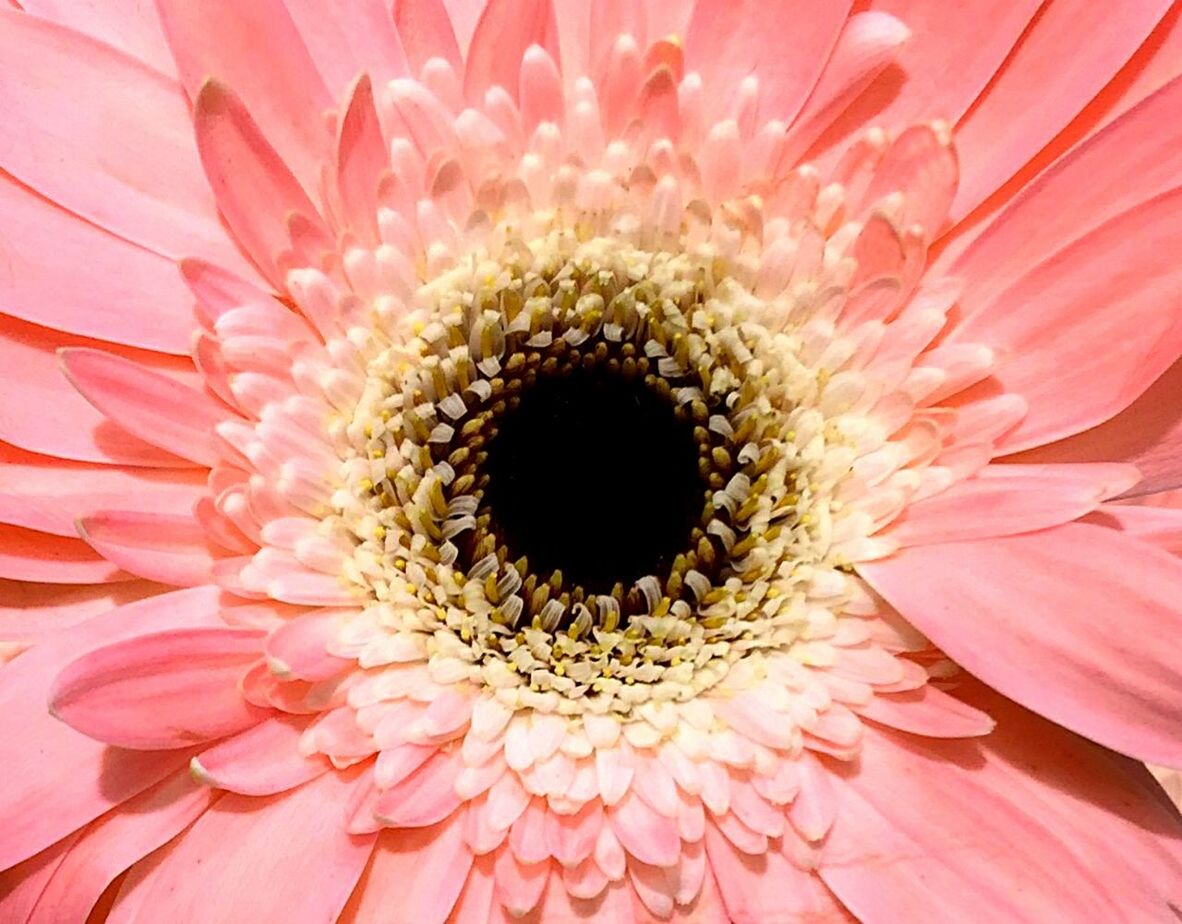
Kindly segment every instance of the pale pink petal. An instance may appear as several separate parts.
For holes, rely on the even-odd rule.
[[[197,499],[205,493],[205,477],[203,472],[180,470],[164,471],[71,463],[29,453],[0,443],[0,522],[63,536],[77,537],[75,520],[104,507],[124,507],[149,512],[182,513],[190,511]]]
[[[1135,401],[1116,416],[1098,426],[1064,440],[1041,446],[1015,457],[1023,461],[1040,462],[1089,462],[1120,461],[1134,463],[1144,478],[1127,493],[1132,496],[1161,492],[1182,486],[1182,403],[1176,399],[1182,392],[1182,361],[1177,361]]]
[[[412,74],[419,74],[423,66],[431,57],[443,58],[458,71],[462,66],[462,58],[457,44],[450,17],[442,0],[393,0],[393,19]]]
[[[1139,481],[1139,471],[1132,466],[1119,464],[1085,464],[1074,465],[994,465],[934,496],[908,505],[903,514],[881,534],[896,541],[900,547],[1007,535],[1034,531],[1074,520],[1097,508],[1103,500],[1122,494]]]
[[[957,146],[965,169],[952,213],[955,221],[961,219],[1005,182],[1092,99],[1139,47],[1171,5],[1172,0],[1130,0],[1115,7],[1098,5],[1088,0],[1061,0],[1044,6],[980,101],[957,126]]]
[[[73,0],[26,0],[18,5],[28,12],[54,21],[95,37],[120,49],[159,71],[170,76],[175,72],[175,64],[167,44],[154,3],[146,3],[141,0],[105,0],[101,5]]]
[[[411,828],[435,825],[450,815],[464,802],[455,791],[455,782],[462,762],[457,755],[440,751],[409,776],[384,792],[377,805],[376,815],[379,820],[391,826]]]
[[[67,921],[84,921],[108,885],[122,872],[180,833],[201,815],[216,797],[212,791],[196,782],[183,770],[128,801],[118,808],[90,824],[69,849],[42,893],[28,924],[56,924]]]
[[[190,756],[182,752],[135,752],[115,750],[80,734],[49,715],[46,706],[50,685],[62,667],[85,652],[145,632],[183,626],[218,625],[216,588],[201,588],[162,595],[119,608],[52,635],[5,667],[0,695],[0,760],[5,768],[5,784],[0,789],[0,869],[29,857],[183,766]],[[38,742],[35,750],[28,747],[30,741]]]
[[[349,85],[363,72],[383,87],[390,79],[406,74],[406,60],[394,28],[390,3],[385,0],[351,0],[347,3],[326,5],[320,0],[284,0],[284,4],[332,98],[339,99]]]
[[[329,773],[288,793],[262,798],[229,794],[222,797],[139,882],[132,905],[142,921],[174,920],[204,924],[245,921],[335,921],[370,857],[377,835],[349,835],[342,824],[342,809],[356,773]],[[128,921],[120,909],[121,897],[111,921]]]
[[[63,331],[175,354],[187,354],[194,321],[188,298],[172,261],[134,245],[84,221],[9,179],[0,175],[0,209],[5,217],[5,273],[0,274],[0,294],[6,314]],[[6,330],[12,321],[0,318]]]
[[[86,462],[114,463],[155,468],[191,468],[194,464],[141,440],[115,424],[83,398],[61,372],[56,351],[62,346],[90,347],[99,345],[95,341],[58,334],[9,318],[0,318],[0,367],[20,370],[20,378],[5,383],[11,397],[0,411],[0,438],[21,448],[46,455]],[[121,354],[169,375],[183,368],[193,369],[190,363],[139,350],[121,350]],[[53,417],[45,415],[44,408],[54,408]],[[63,419],[70,421],[70,427],[60,427]]]
[[[0,134],[0,166],[53,202],[132,242],[166,257],[201,256],[235,267],[246,266],[220,225],[195,150],[187,105],[180,85],[102,43],[39,18],[0,10],[0,54],[8,64],[0,81],[0,106],[6,114]],[[87,86],[87,106],[78,108],[76,87]]]
[[[956,255],[956,244],[936,262],[937,267],[966,281],[960,304],[963,317],[972,317],[1037,264],[1097,227],[1132,208],[1178,186],[1182,175],[1182,130],[1173,116],[1182,104],[1182,79],[1175,80],[1065,155],[1041,175],[1031,181],[961,254]]]
[[[626,850],[642,862],[657,866],[668,867],[676,864],[681,844],[675,820],[657,813],[634,793],[630,791],[608,811],[607,818],[612,831]]]
[[[228,6],[218,0],[156,0],[161,19],[183,83],[190,97],[196,101],[203,84],[212,79],[232,88],[307,191],[316,189],[320,160],[329,152],[331,139],[322,115],[334,102],[301,37],[283,0],[264,0]]]
[[[799,113],[818,80],[843,27],[851,5],[847,0],[701,0],[694,4],[685,40],[687,70],[698,71],[713,100],[716,114],[728,105],[741,80],[753,73],[760,81],[760,115],[790,123]],[[768,29],[769,23],[778,23],[780,28]]]
[[[265,648],[270,670],[280,676],[289,676],[308,681],[327,680],[356,662],[330,654],[327,649],[329,643],[336,640],[343,624],[343,618],[350,611],[330,610],[314,610],[286,622],[268,637]]]
[[[211,543],[201,525],[189,514],[144,513],[123,511],[100,511],[82,518],[78,524],[79,533],[87,543],[109,561],[137,576],[169,585],[184,587],[211,583],[217,559],[227,556],[227,551]]]
[[[978,741],[921,741],[886,732],[868,733],[860,764],[841,767],[842,813],[825,847],[818,873],[859,919],[869,924],[892,922],[1034,920],[1081,922],[1103,919],[1170,922],[1169,898],[1182,867],[1166,850],[1166,838],[1178,838],[1178,820],[1148,788],[1148,774],[1139,766],[1107,753],[997,698],[974,700],[999,716],[998,733]],[[988,857],[988,875],[982,875],[982,857]]]
[[[1074,523],[1031,534],[912,548],[858,569],[871,585],[948,656],[996,689],[1067,727],[1132,756],[1167,765],[1182,765],[1182,712],[1179,694],[1182,679],[1175,646],[1160,643],[1182,628],[1182,561],[1147,544],[1098,526]]]
[[[267,279],[278,286],[282,281],[277,264],[278,255],[292,248],[287,216],[294,215],[311,222],[314,232],[323,235],[318,211],[285,162],[271,145],[234,91],[213,80],[207,80],[197,94],[194,117],[198,151],[221,212],[239,242]]]
[[[150,633],[100,648],[71,662],[57,675],[50,693],[50,707],[54,715],[85,735],[119,746],[146,750],[180,748],[243,731],[266,718],[267,711],[248,704],[239,692],[238,681],[258,656],[264,633],[258,630],[230,628],[199,628]]]
[[[374,245],[377,241],[376,217],[378,201],[378,186],[383,172],[389,169],[390,155],[383,137],[374,103],[372,84],[368,76],[361,76],[353,86],[348,105],[341,122],[336,158],[337,180],[345,225]]]
[[[873,124],[894,131],[923,120],[940,119],[954,122],[965,113],[996,73],[1040,6],[1042,0],[961,0],[954,4],[933,0],[871,0],[868,9],[892,15],[907,25],[912,37],[898,50],[898,66],[887,71],[857,103],[846,112],[824,141],[830,147]]]
[[[557,31],[552,0],[489,0],[480,16],[467,55],[464,82],[465,93],[471,103],[479,103],[490,86],[499,86],[517,98],[521,61],[527,48],[534,43],[541,46],[558,61]]]
[[[899,730],[927,737],[950,738],[978,737],[990,734],[997,724],[989,715],[967,705],[928,683],[914,690],[897,693],[877,693],[867,705],[851,707],[861,716]]]
[[[784,156],[786,162],[798,162],[811,146],[840,114],[881,74],[898,58],[910,37],[908,24],[892,15],[872,11],[853,14],[846,22],[830,59],[792,129],[789,147]]]
[[[206,785],[245,795],[258,796],[272,795],[298,786],[329,770],[330,766],[321,755],[303,756],[298,747],[299,739],[309,720],[299,716],[278,716],[267,720],[216,745],[191,760],[190,770],[194,777]]]
[[[64,349],[60,355],[64,370],[79,392],[98,410],[141,439],[184,458],[210,467],[222,458],[214,430],[217,424],[234,416],[229,409],[215,398],[115,354],[89,349]]]
[[[1040,264],[958,327],[952,335],[962,342],[982,343],[1000,352],[1000,360],[992,375],[1005,391],[1022,395],[1030,404],[1028,415],[999,440],[999,451],[1018,451],[1077,433],[1116,415],[1146,390],[1182,354],[1182,318],[1160,308],[1182,299],[1182,264],[1173,258],[1171,244],[1182,231],[1182,190],[1174,190],[1127,211]],[[1057,374],[1047,375],[1048,362],[1054,365]]]
[[[380,835],[369,864],[340,920],[349,924],[382,924],[390,919],[392,909],[397,909],[399,916],[419,924],[442,924],[447,921],[463,890],[473,864],[473,855],[463,840],[463,813],[458,813],[432,827],[406,830],[387,830]],[[491,899],[491,877],[487,877],[487,895]],[[479,876],[474,869],[471,876]]]

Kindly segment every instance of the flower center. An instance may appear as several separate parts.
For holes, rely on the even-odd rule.
[[[587,594],[620,593],[646,574],[667,575],[677,554],[687,551],[691,530],[702,515],[704,486],[698,471],[699,452],[691,422],[678,415],[672,401],[637,376],[634,355],[597,360],[594,352],[580,356],[564,349],[561,361],[541,368],[535,381],[489,436],[485,498],[492,532],[503,540],[506,558],[527,557],[530,571],[550,576],[556,571]]]
[[[810,599],[842,592],[838,495],[855,457],[856,419],[842,419],[852,382],[833,382],[812,354],[847,350],[830,325],[770,328],[751,317],[786,318],[795,301],[771,309],[752,290],[748,271],[707,244],[650,250],[628,235],[596,235],[558,221],[527,241],[510,226],[419,288],[408,305],[380,319],[363,395],[346,430],[350,446],[336,520],[354,539],[350,577],[371,600],[343,647],[367,667],[425,659],[435,681],[481,683],[512,708],[628,713],[648,701],[686,701],[720,681],[738,662],[831,629]]]

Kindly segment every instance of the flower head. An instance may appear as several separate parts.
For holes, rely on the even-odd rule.
[[[629,921],[1171,920],[1182,905],[1182,825],[1140,761],[1182,766],[1179,660],[1168,639],[1182,624],[1178,458],[1182,274],[1173,249],[1181,214],[1177,13],[1170,2],[1136,0],[1114,11],[1076,3],[619,2],[355,3],[338,10],[279,0],[227,5],[159,0],[155,11],[57,16],[48,9],[1,13],[4,201],[0,535],[4,788],[0,799],[3,920],[370,921],[600,920]]]

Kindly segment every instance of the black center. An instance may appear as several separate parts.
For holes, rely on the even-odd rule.
[[[589,593],[606,593],[618,581],[626,587],[647,574],[662,576],[678,553],[685,551],[691,528],[702,512],[703,495],[692,425],[678,420],[669,401],[635,381],[593,369],[559,377],[543,377],[523,395],[519,406],[506,414],[488,448],[486,498],[496,528],[514,557],[528,556],[532,572],[544,575],[557,569]]]

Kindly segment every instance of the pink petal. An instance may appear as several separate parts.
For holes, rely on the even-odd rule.
[[[289,793],[262,798],[229,794],[221,798],[175,845],[159,863],[152,866],[135,890],[136,920],[153,921],[171,920],[210,924],[222,922],[334,921],[343,909],[372,852],[377,835],[353,836],[345,832],[341,812],[357,773],[329,773]],[[127,921],[120,911],[122,896],[111,920]]]
[[[183,831],[204,812],[216,796],[212,791],[195,782],[185,771],[166,779],[89,825],[68,851],[41,895],[29,924],[55,924],[66,921],[84,921],[106,888],[119,874]]]
[[[458,755],[440,751],[411,775],[386,791],[378,802],[376,814],[379,820],[391,826],[411,828],[435,825],[450,815],[462,802],[455,790],[455,781],[461,765]]]
[[[556,60],[560,59],[556,43],[557,33],[552,0],[488,0],[477,24],[467,56],[464,83],[465,94],[471,103],[481,102],[486,91],[495,84],[516,97],[518,91],[520,63],[528,47],[534,44],[540,45]]]
[[[830,124],[890,65],[897,59],[910,38],[910,31],[906,22],[886,13],[871,11],[852,14],[845,23],[833,52],[813,92],[792,129],[787,161],[792,164],[798,161]]]
[[[948,738],[976,737],[990,734],[996,723],[990,716],[969,706],[929,684],[917,689],[898,693],[877,693],[866,706],[851,706],[860,716],[899,730],[927,737]]]
[[[1030,269],[1102,224],[1178,185],[1182,169],[1182,128],[1173,116],[1182,105],[1182,78],[1169,84],[1067,154],[1027,185],[955,261],[941,258],[936,265],[966,282],[959,306],[967,319],[986,307]]]
[[[919,224],[929,239],[936,237],[945,224],[950,206],[958,184],[959,168],[952,137],[943,130],[929,125],[909,127],[899,135],[887,150],[875,171],[864,201],[869,205],[895,192],[902,192],[905,197],[900,224],[905,230]]]
[[[422,924],[448,921],[472,869],[473,855],[463,841],[462,813],[431,827],[406,830],[389,830],[380,834],[369,865],[340,920],[349,924],[382,924],[390,919],[391,909],[397,908],[399,917]],[[491,877],[487,878],[490,887],[487,894],[491,899]]]
[[[282,284],[282,275],[277,266],[277,257],[292,246],[287,221],[291,213],[312,222],[315,230],[323,234],[318,211],[287,165],[262,133],[258,125],[234,92],[216,81],[209,80],[202,85],[195,102],[194,118],[198,150],[220,210],[239,242],[267,279],[277,286]]]
[[[175,72],[175,64],[164,37],[158,14],[154,4],[146,4],[141,0],[107,0],[101,5],[81,4],[67,0],[27,0],[18,5],[28,12],[62,24],[99,39],[129,54],[164,74],[171,75]]]
[[[1100,510],[1086,518],[1088,522],[1114,529],[1177,555],[1182,554],[1182,506],[1136,506],[1132,504],[1114,503],[1104,505]],[[1156,499],[1151,496],[1141,499],[1148,502]]]
[[[1116,415],[1146,390],[1182,354],[1182,321],[1172,312],[1159,309],[1182,298],[1182,265],[1174,259],[1170,244],[1182,231],[1182,190],[1174,190],[1124,213],[1040,264],[956,329],[953,336],[961,342],[979,342],[1000,351],[1002,358],[993,374],[1005,391],[1022,395],[1031,405],[1026,417],[999,440],[1000,451],[1017,451],[1077,433]],[[1055,366],[1055,375],[1048,375],[1048,364]]]
[[[142,581],[129,581],[110,584],[81,585],[39,584],[0,580],[0,639],[37,641],[122,605],[156,595],[166,590],[158,585]]]
[[[330,148],[330,137],[321,115],[334,103],[283,0],[265,0],[228,6],[218,0],[157,0],[157,7],[183,83],[190,97],[197,101],[204,83],[210,78],[232,88],[307,191],[318,188],[319,164]]]
[[[819,924],[834,924],[850,920],[842,906],[813,872],[798,868],[774,848],[756,856],[741,853],[712,826],[707,825],[705,844],[711,870],[730,920],[738,922],[797,921]]]
[[[63,374],[55,351],[61,346],[94,347],[96,342],[60,334],[0,315],[0,368],[20,369],[20,376],[10,376],[4,386],[9,397],[0,418],[0,438],[31,452],[81,461],[165,468],[192,467],[191,463],[142,441],[117,426],[84,399]],[[193,371],[192,363],[139,350],[119,349],[119,354],[171,376]],[[53,407],[56,411],[51,417],[43,412],[44,407]]]
[[[7,177],[0,177],[0,204],[7,230],[5,245],[6,272],[0,276],[0,296],[7,314],[60,330],[176,354],[187,354],[193,320],[191,308],[172,261],[136,246],[74,216]],[[12,322],[3,318],[5,329]]]
[[[333,99],[338,99],[359,74],[366,74],[381,86],[406,73],[406,60],[394,28],[390,5],[386,0],[351,0],[347,3],[326,5],[320,0],[284,0],[284,4],[308,50]]]
[[[243,731],[263,720],[268,712],[246,703],[238,689],[238,681],[258,656],[264,634],[261,630],[226,628],[176,629],[143,635],[97,649],[71,662],[56,677],[49,697],[52,713],[83,734],[119,746],[145,750],[180,748]]]
[[[75,584],[117,582],[133,580],[134,576],[124,571],[78,539],[56,536],[14,526],[0,525],[0,578],[11,580],[30,581],[57,584]]]
[[[1177,858],[1178,819],[1153,792],[1146,771],[991,695],[973,697],[974,703],[999,716],[998,732],[980,741],[921,741],[886,732],[868,733],[858,768],[842,767],[842,812],[827,843],[818,872],[823,880],[861,921],[871,924],[894,922],[1032,920],[1087,922],[1104,919],[1170,922],[1169,899],[1182,869]],[[988,875],[982,875],[982,857],[988,858]]]
[[[339,132],[336,169],[345,225],[373,244],[377,243],[376,217],[378,202],[378,185],[383,172],[389,170],[390,156],[385,143],[375,107],[372,86],[368,76],[361,76],[354,85]]]
[[[215,398],[117,355],[89,349],[64,349],[60,354],[63,367],[77,390],[95,407],[125,429],[146,441],[203,465],[213,466],[220,460],[221,454],[214,431],[217,424],[235,415]]]
[[[669,867],[676,864],[681,844],[675,820],[658,813],[631,791],[608,810],[608,823],[623,847],[640,861],[654,866]]]
[[[458,47],[450,18],[442,0],[394,0],[393,9],[394,22],[412,74],[419,74],[424,64],[432,57],[441,57],[459,71],[462,66],[462,58]]]
[[[920,0],[873,0],[870,9],[897,17],[911,31],[911,38],[898,50],[898,67],[891,69],[846,113],[826,140],[828,144],[848,143],[845,139],[872,123],[894,131],[931,118],[955,121],[961,117],[993,77],[1039,7],[1042,0],[962,0],[954,4]]]
[[[44,889],[81,833],[77,831],[71,834],[32,857],[0,873],[0,914],[6,920],[25,922],[32,913]]]
[[[8,64],[0,81],[0,106],[6,114],[0,136],[0,163],[9,173],[59,205],[128,240],[166,257],[203,256],[235,267],[244,265],[220,225],[193,146],[190,120],[183,92],[176,83],[103,43],[36,17],[0,11],[0,55]],[[79,108],[76,92],[78,86],[87,86],[87,105]],[[165,290],[175,290],[175,278]]]
[[[79,531],[85,541],[106,559],[133,574],[168,585],[183,587],[211,583],[216,562],[227,554],[225,550],[211,544],[204,530],[191,515],[113,511],[101,511],[80,520]]]
[[[280,676],[289,676],[308,681],[327,680],[356,662],[327,653],[327,645],[338,638],[346,611],[336,610],[314,610],[286,622],[268,637],[265,649],[271,671]]]
[[[204,474],[197,471],[163,471],[70,463],[33,454],[0,444],[0,521],[62,536],[76,537],[75,520],[100,508],[121,506],[151,512],[181,513],[190,511],[199,497],[206,493]]]
[[[304,783],[330,769],[328,762],[321,756],[305,757],[298,748],[300,735],[309,722],[306,717],[279,716],[269,719],[216,745],[193,758],[190,765],[192,775],[206,785],[245,795],[266,796],[282,792]]]
[[[752,73],[760,80],[760,115],[790,123],[798,114],[818,80],[843,27],[851,5],[849,0],[701,0],[694,4],[685,40],[687,70],[700,72],[704,85],[715,99],[716,112],[727,105],[741,80]],[[768,23],[778,23],[782,28],[768,29]]]
[[[1135,401],[1116,416],[1098,426],[1069,438],[1030,450],[1016,457],[1022,461],[1043,462],[1087,462],[1120,461],[1134,463],[1144,478],[1127,493],[1132,496],[1156,493],[1182,486],[1182,403],[1176,400],[1182,392],[1182,361],[1177,361]]]
[[[1119,751],[1165,765],[1182,765],[1182,711],[1179,707],[1182,678],[1174,647],[1159,642],[1182,626],[1182,561],[1149,545],[1098,526],[1074,523],[1024,535],[912,548],[857,569],[870,584],[947,655],[998,690],[1059,723]]]
[[[1087,0],[1062,0],[1044,7],[986,92],[957,128],[957,146],[965,169],[953,211],[954,221],[964,217],[991,194],[1064,127],[1128,60],[1171,6],[1171,0],[1130,0],[1117,7],[1100,6]]]
[[[63,666],[89,650],[149,631],[185,626],[217,625],[218,590],[208,587],[160,595],[110,611],[45,639],[4,668],[4,682],[0,686],[0,762],[5,768],[5,784],[0,789],[0,869],[30,856],[182,767],[189,757],[184,753],[143,753],[115,750],[82,735],[50,716],[45,706],[50,685]],[[29,741],[37,742],[36,750],[28,748]]]
[[[1132,466],[1117,464],[1011,465],[989,465],[974,477],[958,483],[938,494],[909,505],[901,517],[880,535],[891,538],[902,547],[1008,535],[1034,531],[1074,520],[1097,508],[1102,501],[1125,492],[1140,479],[1138,471]]]

